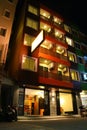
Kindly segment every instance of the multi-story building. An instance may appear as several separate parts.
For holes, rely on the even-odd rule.
[[[13,35],[10,41],[11,45],[10,52],[10,57],[8,73],[14,79],[15,83],[15,89],[13,97],[13,102],[18,108],[18,115],[49,115],[74,114],[79,114],[79,106],[82,105],[82,101],[83,97],[81,93],[82,89],[87,90],[86,85],[87,85],[86,81],[86,77],[87,51],[86,52],[87,47],[85,43],[87,42],[86,36],[82,34],[79,30],[74,27],[68,22],[65,21],[62,16],[50,9],[43,5],[37,0],[20,0],[18,7],[20,9],[19,13],[17,10],[17,18],[15,23],[14,21],[14,28]]]
[[[0,0],[0,107],[2,103],[3,105],[4,99],[4,98],[6,95],[7,91],[9,91],[9,86],[13,85],[12,84],[11,80],[8,78],[7,77],[6,73],[4,71],[4,66],[6,62],[8,49],[10,39],[12,27],[13,22],[15,13],[15,11],[17,3],[18,0]],[[3,97],[1,101],[1,98],[2,92],[3,94],[2,98]]]
[[[77,33],[77,35],[75,34],[77,37],[76,39],[74,36],[73,40],[74,38],[75,46],[75,50],[77,57],[78,65],[78,69],[77,70],[79,71],[80,79],[80,84],[82,92],[80,93],[82,104],[83,105],[86,107],[87,107],[87,37],[81,33]]]

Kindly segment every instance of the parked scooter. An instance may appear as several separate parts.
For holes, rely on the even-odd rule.
[[[1,108],[0,113],[0,121],[9,121],[9,122],[13,121],[17,121],[17,109],[15,107],[11,107],[9,104],[7,108],[3,110]]]
[[[83,106],[78,107],[80,108],[80,113],[81,117],[83,117],[87,116],[87,108]]]

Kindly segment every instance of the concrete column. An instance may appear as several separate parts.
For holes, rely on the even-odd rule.
[[[19,87],[18,86],[14,86],[14,90],[13,95],[14,93],[13,98],[13,105],[17,107],[18,109],[18,104],[19,92]]]
[[[53,87],[50,91],[50,115],[52,116],[56,116],[57,114],[57,110],[56,97],[56,92],[54,88]]]
[[[76,94],[76,98],[77,104],[78,114],[80,114],[80,110],[79,107],[82,106],[82,101],[81,100],[80,93],[78,93]]]

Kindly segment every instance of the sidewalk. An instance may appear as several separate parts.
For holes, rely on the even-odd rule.
[[[80,118],[82,116],[78,115],[61,115],[59,116],[18,116],[18,121],[23,121],[36,120],[54,120],[61,119],[74,118]]]

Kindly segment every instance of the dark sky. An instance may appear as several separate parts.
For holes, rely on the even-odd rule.
[[[79,27],[80,31],[86,34],[87,36],[87,7],[86,0],[40,0],[43,4],[46,3],[46,7],[47,6],[57,12],[64,17],[71,21]]]

